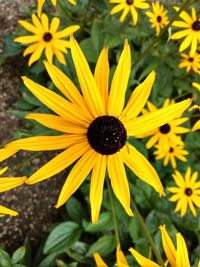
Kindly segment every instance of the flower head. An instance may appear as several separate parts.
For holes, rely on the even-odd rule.
[[[192,6],[192,12],[191,17],[186,11],[182,11],[179,16],[183,20],[180,20],[174,21],[172,25],[179,28],[183,28],[183,29],[171,35],[171,39],[180,39],[184,37],[184,39],[180,46],[179,51],[181,52],[183,51],[190,46],[191,46],[191,50],[190,51],[191,55],[194,55],[200,42],[200,20],[196,13],[196,11]],[[180,7],[175,7],[175,10],[178,11]]]
[[[175,207],[175,212],[176,212],[180,211],[181,215],[182,218],[186,213],[188,206],[194,216],[196,216],[196,211],[195,207],[196,207],[200,208],[200,181],[197,182],[198,172],[191,173],[191,169],[192,168],[188,167],[184,178],[180,172],[176,170],[174,174],[173,173],[173,177],[177,186],[178,187],[170,187],[169,186],[168,191],[174,194],[173,196],[169,198],[169,201],[176,202],[177,202],[176,209]]]
[[[135,89],[125,107],[125,94],[131,69],[131,62],[130,45],[126,41],[112,80],[111,86],[109,91],[109,73],[108,50],[104,48],[99,57],[93,76],[85,57],[76,40],[72,36],[71,41],[71,51],[82,94],[70,79],[60,70],[49,62],[45,62],[46,68],[54,84],[67,99],[25,77],[23,79],[26,86],[36,97],[58,115],[46,114],[30,114],[25,117],[34,120],[48,127],[63,133],[56,136],[39,136],[21,139],[12,142],[7,145],[7,149],[17,150],[22,149],[35,151],[65,149],[37,171],[27,180],[27,184],[33,184],[46,179],[62,171],[74,162],[76,163],[70,172],[62,189],[56,206],[57,208],[64,204],[79,187],[91,172],[90,189],[90,199],[92,218],[92,222],[97,223],[102,200],[104,180],[107,169],[113,191],[129,216],[133,215],[130,205],[130,192],[124,164],[125,164],[141,179],[152,186],[160,195],[164,195],[164,191],[157,173],[145,157],[134,147],[128,143],[128,136],[135,136],[151,130],[171,120],[190,106],[190,99],[181,102],[145,115],[137,117],[144,106],[151,91],[155,78],[155,72],[150,73],[148,77]]]
[[[26,181],[27,177],[23,176],[24,177],[0,177],[0,192],[4,192],[17,187],[21,185]],[[7,208],[1,205],[0,206],[0,217],[6,215],[11,215],[15,216],[19,214],[15,211]],[[0,175],[4,174],[6,172],[8,168],[6,167],[0,170]]]
[[[157,29],[156,30],[156,35],[159,35],[161,29],[163,28],[169,23],[167,14],[167,10],[165,10],[163,5],[158,2],[153,2],[152,5],[152,12],[149,11],[145,13],[149,18],[150,23],[151,21],[152,27],[153,28]]]
[[[199,74],[200,74],[200,54],[196,53],[193,55],[182,53],[181,54],[181,55],[183,58],[179,64],[180,65],[178,65],[180,69],[185,68],[186,68],[186,72],[188,72],[192,70],[196,73]]]
[[[23,56],[31,54],[28,64],[29,66],[39,59],[44,51],[46,56],[47,60],[52,63],[54,54],[58,60],[63,64],[66,64],[65,57],[64,59],[63,53],[67,53],[67,48],[70,48],[69,41],[62,39],[67,37],[76,31],[80,28],[78,25],[69,26],[60,31],[57,31],[60,24],[60,18],[54,17],[49,26],[49,20],[46,14],[42,13],[40,20],[35,14],[32,14],[32,20],[33,24],[23,20],[19,20],[19,24],[20,24],[27,30],[32,33],[32,35],[26,36],[17,37],[14,41],[23,44],[30,44],[24,51]]]
[[[149,5],[146,1],[147,0],[109,0],[109,4],[110,3],[118,4],[116,6],[112,8],[111,13],[111,15],[115,14],[123,10],[122,14],[120,17],[120,22],[123,22],[125,18],[128,14],[129,12],[131,13],[134,25],[136,25],[138,20],[138,14],[136,9],[138,8],[142,9],[146,9],[150,6]]]

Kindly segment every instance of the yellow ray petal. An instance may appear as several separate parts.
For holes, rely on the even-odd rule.
[[[180,233],[178,233],[176,234],[177,242],[177,249],[176,262],[176,266],[181,267],[190,267],[189,257],[188,256],[188,252],[184,239]]]
[[[120,244],[118,244],[116,252],[117,266],[120,267],[124,267],[128,266],[127,267],[129,266],[125,256],[122,251],[120,247]]]
[[[36,49],[29,59],[28,64],[28,66],[30,66],[41,57],[41,55],[45,47],[45,43],[44,42],[40,42],[42,43],[39,43]],[[33,50],[33,47],[32,48]]]
[[[74,26],[70,26],[64,29],[63,30],[56,33],[55,33],[54,37],[58,39],[63,38],[69,36],[81,28],[80,27],[79,25],[72,25]]]
[[[23,44],[27,44],[37,42],[42,38],[38,35],[33,35],[31,36],[24,36],[18,37],[14,39],[14,42],[18,42]]]
[[[38,0],[38,4],[37,8],[38,12],[38,17],[40,17],[42,12],[42,10],[45,0]]]
[[[135,249],[131,248],[129,250],[134,257],[141,267],[161,267],[161,266],[148,259],[143,256],[138,252]]]
[[[192,131],[196,131],[200,129],[200,120],[199,120],[193,125],[192,130]]]
[[[87,105],[90,111],[94,117],[100,116],[105,114],[105,110],[103,104],[102,98],[101,96],[95,80],[92,74],[88,64],[83,53],[75,39],[72,36],[70,40],[71,44],[71,51],[73,60],[76,70],[76,71],[84,98]]]
[[[96,161],[96,163],[93,168],[92,173],[90,184],[90,197],[91,213],[92,223],[96,223],[98,222],[99,214],[101,206],[103,195],[103,189],[105,176],[107,160],[107,156],[105,155],[97,154]]]
[[[64,185],[63,185],[58,201],[56,205],[56,208],[58,208],[66,202],[71,196],[80,186],[88,175],[96,163],[97,156],[98,154],[93,150],[91,149],[85,153],[79,160],[72,169],[69,174]]]
[[[99,254],[100,253],[95,252],[93,255],[95,260],[96,266],[99,267],[108,267],[108,266],[103,260]]]
[[[50,44],[48,43],[46,43],[45,50],[45,55],[47,59],[50,63],[52,63],[53,57],[53,52]]]
[[[48,16],[44,13],[42,13],[41,16],[41,23],[43,28],[45,32],[49,32],[49,21]]]
[[[56,57],[61,64],[66,65],[67,64],[64,56],[62,52],[56,48],[54,47],[52,47],[54,53]]]
[[[124,48],[115,71],[112,81],[111,86],[109,97],[108,110],[108,114],[111,115],[118,117],[121,113],[124,106],[125,100],[125,94],[127,87],[130,74],[131,66],[131,60],[130,47],[127,41],[125,41]]]
[[[31,54],[35,51],[37,50],[40,45],[39,43],[35,43],[31,45],[30,45],[24,50],[23,55],[24,57],[29,54]]]
[[[86,128],[80,127],[78,126],[68,122],[63,118],[62,117],[50,114],[45,114],[39,113],[37,114],[31,113],[25,116],[26,119],[31,119],[36,121],[49,128],[66,133],[79,134],[86,134],[87,130]]]
[[[23,184],[27,179],[28,178],[24,176],[22,177],[1,177],[0,180],[0,192],[4,192],[11,189],[15,188]]]
[[[19,149],[14,149],[2,148],[4,149],[0,149],[0,162],[1,162],[10,157],[19,151],[17,150]]]
[[[130,207],[130,191],[128,181],[127,179],[125,170],[124,165],[118,154],[116,153],[117,154],[109,155],[108,158],[107,166],[108,170],[108,175],[110,179],[112,188],[116,196],[125,210],[129,216],[133,216],[133,213]]]
[[[130,9],[133,21],[134,25],[136,25],[138,20],[138,14],[134,6],[130,6]]]
[[[39,19],[36,15],[37,14],[32,14],[32,21],[35,27],[38,28],[42,33],[44,31],[40,20]],[[44,0],[40,0],[38,1],[42,1]]]
[[[115,14],[119,12],[125,8],[125,4],[120,1],[119,4],[113,7],[110,12],[111,15]]]
[[[200,92],[200,84],[196,82],[193,82],[192,85],[193,86]]]
[[[1,175],[7,171],[8,169],[8,167],[4,167],[4,168],[0,170],[0,175]]]
[[[142,109],[144,107],[149,96],[153,85],[155,80],[155,76],[156,74],[153,70],[148,76],[140,85],[135,88],[127,104],[120,117],[120,120],[121,118],[122,122],[127,121],[134,118],[138,116]]]
[[[74,105],[57,94],[25,77],[21,78],[23,79],[24,83],[29,90],[43,103],[49,108],[59,115],[64,118],[68,121],[78,125],[80,126],[87,127],[88,124],[90,120],[90,114],[86,113],[87,112],[77,106]]]
[[[125,124],[125,126],[129,136],[134,136],[139,135],[152,130],[163,125],[168,122],[172,120],[178,116],[182,113],[189,107],[191,103],[191,98],[180,102],[158,110],[144,115],[130,121]]]
[[[101,94],[104,106],[105,106],[105,110],[106,108],[108,103],[108,99],[109,81],[109,71],[110,71],[109,67],[108,54],[108,49],[106,48],[104,48],[101,53],[98,59],[95,69],[94,77]]]
[[[87,142],[84,142],[80,144],[76,144],[72,146],[55,157],[44,165],[31,176],[26,182],[28,184],[32,184],[36,183],[53,176],[54,175],[60,172],[66,168],[70,165],[85,153],[90,149],[90,147]]]
[[[139,178],[145,182],[151,185],[156,191],[160,193],[160,195],[165,195],[164,190],[159,177],[156,171],[155,170],[145,157],[132,146],[130,145],[126,145],[120,152],[120,156],[121,156],[123,161]]]
[[[17,212],[11,209],[9,209],[1,205],[0,206],[0,217],[5,215],[9,215],[16,216],[19,214]]]
[[[22,20],[19,20],[18,23],[24,27],[24,28],[30,32],[37,34],[40,34],[40,30],[38,29],[30,23],[26,21]]]
[[[60,23],[60,19],[58,17],[54,17],[51,22],[50,27],[50,32],[53,34],[55,34],[57,31],[59,27]]]
[[[130,9],[129,10],[129,6],[126,5],[123,11],[121,16],[120,17],[120,22],[123,22],[125,18],[128,14]]]

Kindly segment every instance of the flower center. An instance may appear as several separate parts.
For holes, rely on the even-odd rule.
[[[169,133],[171,128],[169,124],[167,123],[163,125],[159,128],[161,133],[164,134],[168,134]]]
[[[157,16],[157,22],[161,23],[160,22],[162,21],[162,17],[161,16]]]
[[[194,60],[194,58],[193,57],[189,57],[188,60],[189,62],[193,62]]]
[[[198,20],[196,20],[192,25],[192,29],[195,31],[200,31],[200,21]]]
[[[193,193],[191,188],[186,188],[185,191],[185,193],[187,196],[191,196],[192,194]]]
[[[52,38],[52,34],[48,32],[46,32],[45,34],[44,32],[43,39],[45,42],[49,42]]]
[[[127,133],[125,128],[121,122],[120,120],[113,116],[108,116],[104,115],[106,116],[101,116],[96,118],[90,125],[88,129],[87,134],[88,141],[92,148],[97,152],[103,155],[109,155],[114,154],[118,151],[125,145],[127,138]]]
[[[174,148],[170,147],[169,152],[172,153],[174,152]]]
[[[128,5],[132,5],[134,1],[135,0],[126,0],[126,2]]]

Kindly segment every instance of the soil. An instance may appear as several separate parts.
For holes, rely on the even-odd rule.
[[[47,231],[48,227],[55,221],[58,215],[58,210],[54,209],[59,193],[60,189],[64,181],[64,175],[57,175],[57,176],[38,184],[31,186],[24,185],[13,190],[0,194],[1,199],[0,204],[16,210],[21,214],[16,217],[5,216],[0,219],[0,243],[4,245],[8,250],[12,251],[22,244],[26,237],[32,241],[33,246],[37,246]],[[20,98],[19,85],[21,80],[20,68],[15,64],[22,61],[22,57],[18,57],[7,60],[4,64],[0,65],[0,123],[0,146],[9,141],[17,129],[19,129],[22,125],[21,121],[14,117],[11,113],[15,103]],[[0,50],[3,48],[1,43],[4,36],[6,36],[14,31],[17,24],[17,20],[23,17],[19,12],[19,8],[24,5],[33,6],[35,0],[0,0]],[[0,168],[6,165],[9,166],[9,176],[18,176],[23,175],[22,163],[28,161],[33,171],[37,169],[54,156],[55,153],[44,153],[37,158],[30,160],[30,158],[35,152],[31,153],[25,152],[20,152],[19,154],[0,164]]]

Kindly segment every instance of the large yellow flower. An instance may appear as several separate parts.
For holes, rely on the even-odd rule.
[[[167,10],[165,10],[163,5],[158,2],[154,2],[156,3],[152,3],[152,12],[149,11],[145,13],[149,18],[150,23],[151,21],[152,27],[153,28],[157,29],[156,30],[156,35],[159,35],[161,29],[163,28],[169,23],[167,13],[168,13]]]
[[[179,28],[183,28],[183,30],[177,32],[171,35],[171,39],[180,39],[184,37],[184,39],[180,46],[179,51],[181,52],[183,51],[190,46],[191,46],[191,52],[190,50],[191,55],[194,55],[200,42],[200,21],[199,16],[196,15],[196,11],[192,6],[192,15],[190,16],[186,11],[182,11],[180,15],[179,14],[180,18],[184,21],[178,20],[179,21],[174,21],[172,25]],[[179,7],[175,7],[175,10],[178,11],[179,9]]]
[[[37,6],[38,13],[39,18],[41,15],[43,6],[46,0],[38,0],[38,8]],[[76,5],[76,0],[68,0],[68,2],[72,4],[72,5]],[[57,0],[51,0],[52,3],[55,7],[57,3]]]
[[[162,244],[165,252],[166,257],[171,267],[190,267],[188,252],[183,236],[179,233],[176,234],[177,248],[177,250],[175,247],[172,240],[167,232],[165,225],[161,226],[160,227],[162,240]],[[141,267],[146,267],[162,267],[161,266],[143,256],[133,248],[128,249],[132,254]]]
[[[27,178],[24,176],[22,177],[0,177],[0,193],[3,192],[4,192],[17,187],[21,185],[25,182]],[[19,214],[15,211],[7,208],[1,205],[0,206],[0,217],[6,215],[10,215],[15,216]],[[6,167],[0,170],[0,175],[1,175],[7,171],[5,170],[9,169]]]
[[[60,24],[60,19],[56,17],[53,18],[49,27],[49,20],[46,14],[42,13],[40,20],[35,14],[32,14],[32,20],[33,24],[23,20],[19,20],[19,23],[27,30],[33,34],[33,35],[17,37],[14,41],[23,44],[31,44],[24,50],[23,56],[31,54],[28,64],[30,66],[41,57],[43,50],[45,50],[45,54],[48,61],[52,63],[54,54],[58,60],[63,64],[67,64],[63,53],[67,53],[67,48],[70,48],[69,41],[61,39],[67,37],[76,31],[80,28],[78,25],[75,25],[67,27],[62,30],[57,32],[58,28]]]
[[[109,4],[110,3],[118,4],[114,7],[113,7],[110,14],[112,15],[119,12],[123,10],[122,14],[120,17],[120,22],[123,22],[125,18],[128,14],[129,12],[131,13],[134,25],[136,25],[138,20],[138,14],[135,8],[146,9],[150,6],[149,5],[146,1],[147,0],[109,0]]]
[[[180,209],[181,215],[182,218],[186,213],[188,207],[188,205],[193,215],[196,216],[196,212],[195,207],[196,207],[200,208],[200,181],[197,182],[198,172],[191,173],[191,169],[192,168],[188,167],[184,179],[180,172],[176,170],[174,175],[173,173],[173,177],[177,186],[178,187],[170,187],[169,186],[168,191],[175,194],[170,198],[169,197],[169,201],[176,202],[177,200],[177,204],[174,212],[178,212]]]
[[[200,54],[196,53],[193,55],[182,53],[181,54],[181,55],[183,58],[179,64],[178,66],[182,69],[182,68],[186,68],[186,72],[190,72],[190,70],[192,70],[196,73],[200,75]]]
[[[62,132],[59,136],[37,136],[14,141],[7,145],[7,149],[20,149],[36,151],[65,149],[60,154],[56,156],[37,171],[27,180],[27,184],[33,184],[44,180],[60,172],[77,160],[68,176],[58,199],[57,208],[64,204],[79,187],[91,172],[90,195],[92,222],[97,223],[102,200],[104,180],[107,171],[114,192],[129,216],[133,215],[130,206],[130,193],[124,165],[125,164],[141,179],[152,186],[160,195],[164,195],[164,191],[158,175],[147,159],[128,142],[128,136],[135,136],[144,133],[162,125],[171,120],[190,106],[190,99],[181,102],[137,118],[145,104],[150,93],[155,79],[155,72],[151,73],[133,92],[125,108],[125,95],[131,69],[131,61],[130,46],[126,41],[112,80],[111,86],[109,91],[109,73],[108,50],[104,48],[99,57],[93,76],[85,57],[77,42],[71,37],[71,51],[82,94],[69,78],[55,66],[47,62],[44,64],[54,84],[67,99],[66,99],[25,77],[23,79],[26,86],[35,96],[57,115],[47,114],[29,114],[27,118],[32,119],[52,129]]]

